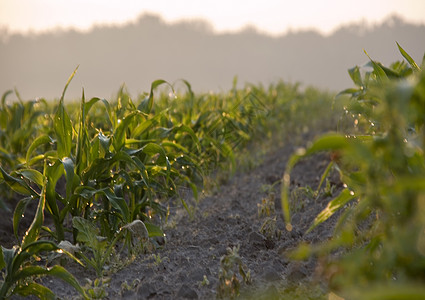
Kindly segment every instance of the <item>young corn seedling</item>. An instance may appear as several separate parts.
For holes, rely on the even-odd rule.
[[[259,230],[259,232],[265,236],[268,240],[279,239],[280,239],[282,233],[280,229],[277,228],[276,220],[276,216],[272,217],[266,217],[262,225]]]
[[[143,222],[139,220],[133,222],[122,227],[110,243],[107,238],[99,235],[99,231],[95,224],[89,220],[79,217],[73,217],[73,225],[76,230],[78,230],[77,241],[83,244],[92,252],[90,256],[85,255],[82,251],[79,254],[86,263],[95,269],[96,273],[99,278],[103,276],[103,271],[105,267],[109,262],[115,246],[122,237],[128,232],[129,232],[132,238],[142,244],[148,242],[149,236],[148,230]]]
[[[240,284],[241,286],[240,277],[241,277],[243,282],[250,284],[251,280],[250,272],[243,262],[239,254],[239,250],[240,248],[239,245],[232,248],[227,248],[227,254],[223,256],[220,260],[219,281],[217,288],[217,298],[221,299],[226,298],[235,299],[240,293]]]
[[[270,193],[267,197],[262,199],[261,203],[257,203],[258,209],[258,214],[260,218],[264,217],[263,223],[259,229],[259,232],[267,238],[268,240],[279,239],[281,235],[281,231],[277,227],[276,219],[275,204],[275,193]]]
[[[267,197],[263,198],[261,202],[257,204],[258,212],[258,216],[261,217],[268,217],[272,215],[275,215],[275,195],[274,193],[270,193]]]

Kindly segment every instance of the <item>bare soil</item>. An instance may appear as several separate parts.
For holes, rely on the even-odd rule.
[[[317,273],[317,262],[313,259],[301,262],[289,260],[285,255],[288,250],[293,249],[302,241],[311,242],[325,241],[331,237],[336,218],[330,219],[308,234],[304,234],[318,213],[325,208],[330,198],[322,196],[315,201],[302,194],[293,206],[294,211],[292,217],[293,230],[289,232],[285,230],[280,201],[280,182],[288,159],[296,147],[292,145],[286,145],[271,151],[263,159],[261,164],[246,171],[236,174],[201,199],[192,218],[182,209],[173,209],[170,217],[165,227],[166,241],[160,248],[150,253],[142,254],[130,264],[109,275],[110,283],[102,285],[108,299],[215,299],[219,280],[220,258],[226,254],[228,247],[240,246],[239,254],[243,262],[250,271],[252,284],[245,284],[241,278],[241,297],[255,299],[283,299],[289,294],[296,298],[296,289],[301,285],[311,284],[316,287],[308,296],[312,299],[324,297],[326,293],[326,284]],[[329,154],[320,154],[297,164],[291,176],[293,188],[309,186],[316,190],[322,174],[329,162]],[[259,217],[258,204],[268,197],[275,192],[275,211],[277,229],[281,231],[280,237],[268,238],[259,231],[266,217]],[[78,293],[69,286],[56,278],[44,277],[41,281],[63,299],[78,298]],[[92,269],[84,269],[70,261],[65,267],[84,285],[86,277],[94,281],[96,274]],[[13,243],[10,216],[0,218],[0,244],[9,246]],[[330,182],[339,188],[340,184],[336,174],[332,174]]]

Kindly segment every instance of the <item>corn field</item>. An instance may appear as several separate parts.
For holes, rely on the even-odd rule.
[[[32,279],[42,276],[56,276],[76,289],[84,299],[94,298],[65,267],[59,264],[49,265],[40,263],[55,255],[66,256],[75,264],[94,269],[98,278],[102,278],[113,254],[119,253],[129,256],[155,250],[159,240],[167,234],[162,225],[169,215],[168,199],[174,199],[191,217],[200,197],[217,172],[235,173],[240,166],[243,150],[277,137],[302,136],[303,132],[314,129],[326,132],[305,148],[298,149],[290,159],[280,181],[282,215],[288,232],[293,230],[291,219],[291,171],[300,160],[319,152],[329,153],[332,159],[321,178],[318,190],[323,186],[332,170],[338,173],[343,187],[317,216],[308,231],[313,231],[337,212],[339,220],[332,238],[317,244],[303,243],[285,254],[289,259],[300,260],[318,256],[323,266],[323,278],[327,278],[330,293],[362,299],[384,299],[394,295],[399,298],[420,299],[425,297],[423,286],[425,279],[425,162],[424,158],[425,136],[425,58],[419,66],[399,44],[402,60],[386,67],[371,57],[368,65],[348,70],[355,86],[336,95],[309,87],[302,90],[299,85],[282,82],[267,86],[247,84],[243,89],[232,88],[228,93],[195,94],[189,82],[183,80],[172,84],[164,80],[153,81],[149,92],[133,97],[122,86],[113,100],[97,98],[85,99],[84,89],[79,101],[65,101],[66,91],[78,68],[71,74],[59,100],[36,99],[29,101],[22,100],[17,90],[4,92],[0,106],[0,209],[12,215],[14,247],[0,250],[0,262],[3,278],[0,282],[0,298],[34,295],[43,299],[55,298],[54,292]],[[24,216],[31,216],[32,221],[28,228],[21,228]],[[237,297],[237,291],[230,291],[226,297]],[[312,119],[311,114],[329,117]],[[8,101],[13,93],[18,101]]]

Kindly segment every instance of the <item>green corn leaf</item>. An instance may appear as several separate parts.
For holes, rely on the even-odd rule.
[[[93,105],[100,101],[103,103],[104,103],[105,107],[110,110],[109,106],[109,102],[107,100],[95,97],[89,100],[89,101],[84,103],[84,110],[85,116],[87,116],[89,112]],[[85,119],[82,120],[85,121]]]
[[[101,132],[99,132],[98,136],[100,144],[105,152],[106,153],[110,152],[109,151],[109,148],[111,144],[111,138],[107,136],[106,136]]]
[[[0,252],[0,271],[4,268],[6,267],[6,263],[4,259],[3,248],[4,247],[1,247]]]
[[[410,65],[413,71],[416,72],[420,72],[421,70],[420,68],[407,52],[400,46],[398,42],[396,42],[397,45],[399,50],[402,55],[407,61]]]
[[[19,169],[21,170],[14,172],[18,175],[23,177],[32,182],[36,183],[40,189],[43,185],[44,181],[44,175],[43,175],[38,171],[34,169]]]
[[[46,182],[47,180],[45,178],[44,182],[40,197],[39,198],[39,203],[32,223],[22,239],[22,248],[37,240],[42,226],[44,221],[44,211],[46,200]]]
[[[371,62],[375,73],[377,77],[378,82],[382,82],[388,80],[388,78],[385,72],[382,68],[380,64],[371,59],[367,52],[364,49],[364,53],[367,55]]]
[[[15,158],[11,152],[2,147],[0,147],[0,160],[1,160],[9,165],[14,165],[15,161]]]
[[[422,284],[417,283],[412,280],[412,282],[407,282],[396,284],[388,285],[376,283],[371,285],[368,289],[358,289],[352,288],[347,291],[353,297],[350,299],[359,300],[361,299],[374,300],[384,299],[389,300],[396,300],[401,299],[418,300],[425,299],[425,289]]]
[[[306,156],[309,155],[322,151],[335,150],[339,150],[344,148],[348,146],[348,142],[346,137],[342,135],[338,134],[327,134],[329,135],[324,135],[315,141],[314,141],[312,145],[308,147],[308,148],[304,155]]]
[[[157,114],[153,117],[144,121],[141,123],[134,129],[132,137],[137,138],[148,130],[154,126],[159,123],[160,120],[163,116],[163,112]]]
[[[23,179],[11,176],[5,172],[1,166],[0,167],[1,174],[0,178],[2,178],[12,190],[20,194],[28,196],[31,195],[37,195],[37,194]]]
[[[152,143],[149,143],[142,147],[141,151],[151,157],[157,154],[159,154],[159,156],[156,161],[156,164],[161,165],[165,165],[166,163],[166,155],[164,150],[160,145]]]
[[[186,176],[182,175],[178,176],[183,179],[183,181],[187,183],[190,187],[192,191],[192,193],[196,201],[198,201],[199,197],[198,193],[198,189],[196,185]]]
[[[49,275],[59,278],[73,287],[86,299],[87,299],[87,297],[84,291],[74,276],[61,266],[57,265],[55,265],[49,269]]]
[[[336,150],[341,150],[345,148],[349,145],[349,141],[345,136],[338,134],[329,134],[321,137],[315,141],[313,143],[307,150],[303,149],[299,149],[296,153],[291,156],[287,164],[285,172],[282,181],[283,183],[281,191],[281,201],[284,218],[286,223],[286,227],[288,231],[292,231],[292,226],[290,220],[289,197],[290,178],[290,174],[293,168],[298,161],[302,158],[313,154],[319,152],[323,151]]]
[[[168,147],[170,147],[178,150],[185,153],[188,153],[189,151],[188,149],[180,144],[177,143],[173,141],[173,142],[168,141],[164,141],[160,143],[163,148]]]
[[[43,267],[39,266],[30,266],[23,269],[19,273],[16,279],[22,279],[33,276],[48,275],[56,277],[64,281],[69,284],[76,289],[79,293],[85,297],[85,293],[84,291],[74,276],[61,266],[55,264],[55,266],[48,268]]]
[[[200,151],[201,147],[199,140],[196,135],[192,128],[183,124],[182,124],[174,129],[175,132],[184,132],[188,133],[191,137],[193,141],[194,141],[198,148],[198,151]]]
[[[56,196],[57,196],[56,187],[57,182],[64,172],[64,167],[60,160],[56,159],[54,163],[51,163],[45,166],[45,176],[47,177],[46,190],[46,197],[47,207],[53,218],[57,221],[60,215]],[[58,225],[60,224],[55,224]]]
[[[55,251],[60,249],[53,241],[47,240],[37,240],[28,244],[24,245],[21,246],[21,253],[26,253],[30,255],[30,256],[43,252],[43,251],[48,252]]]
[[[71,121],[65,109],[63,101],[62,100],[59,104],[58,108],[53,120],[53,128],[56,134],[57,144],[57,150],[59,158],[70,156],[72,145],[72,126]]]
[[[91,179],[95,179],[100,176],[109,173],[111,169],[112,165],[118,162],[126,162],[127,164],[134,165],[139,167],[134,158],[133,158],[127,153],[123,151],[120,151],[112,157],[108,158],[99,158],[94,160],[88,169],[82,177],[84,182]],[[141,150],[135,151],[140,152]],[[131,151],[128,152],[132,153]]]
[[[365,84],[363,84],[361,76],[359,67],[357,66],[355,66],[355,67],[348,70],[350,76],[353,81],[358,87],[361,87]]]
[[[60,101],[61,103],[64,99],[64,96],[69,85],[76,73],[79,67],[79,65],[77,65],[77,66],[74,70],[73,72],[68,79],[61,96]]]
[[[130,214],[128,206],[124,198],[118,197],[108,188],[101,190],[98,192],[101,193],[106,196],[106,197],[113,207],[119,211],[124,221],[129,221],[129,218]]]
[[[149,238],[149,234],[145,224],[140,220],[137,219],[130,223],[125,224],[127,225],[122,226],[120,230],[127,230],[131,233],[133,237],[138,238],[136,239],[146,240]]]
[[[15,273],[15,278],[18,280],[23,280],[29,277],[35,276],[46,275],[48,274],[50,269],[40,266],[27,266],[29,267],[25,267],[18,271],[16,275]]]
[[[75,186],[79,184],[79,177],[76,173],[75,175],[75,170],[74,163],[71,158],[67,157],[65,157],[65,158],[61,160],[62,164],[63,164],[66,176],[66,197],[67,201],[69,200],[75,187]]]
[[[100,158],[104,158],[105,154],[106,154],[104,150],[102,149],[100,145],[99,137],[97,134],[90,142],[89,147],[88,145],[89,151],[87,159],[87,164],[86,168],[83,168],[78,171],[78,174],[83,174],[86,169],[87,171],[87,169],[94,160]]]
[[[348,189],[344,189],[337,197],[330,201],[325,209],[320,212],[313,222],[313,223],[307,231],[307,233],[311,231],[320,224],[330,218],[333,214],[350,201],[354,199],[355,197],[354,193]]]
[[[133,120],[133,118],[140,115],[140,113],[136,111],[135,111],[123,118],[114,131],[113,140],[113,144],[114,148],[117,152],[121,150],[121,148],[125,145],[125,141],[127,129],[129,125]]]
[[[5,248],[2,246],[1,245],[3,255],[3,259],[5,264],[5,268],[7,269],[7,273],[10,274],[12,274],[13,262],[15,255],[17,251],[17,247],[14,247],[10,249]]]
[[[83,172],[82,179],[83,182],[87,182],[88,180],[97,179],[104,176],[108,172],[111,170],[110,166],[111,166],[113,162],[111,158],[98,158],[93,161],[92,162],[88,169]]]
[[[95,226],[94,223],[86,219],[79,217],[74,217],[72,221],[74,228],[78,230],[77,241],[84,243],[95,252],[104,252],[106,245],[106,238],[98,235],[98,230]],[[85,261],[90,263],[90,260]]]
[[[164,233],[160,227],[151,223],[147,222],[144,222],[144,223],[149,234],[149,237],[163,237],[164,235]]]
[[[328,165],[326,169],[325,170],[322,175],[318,186],[315,193],[317,195],[319,195],[321,186],[322,186],[324,182],[328,176],[330,171],[332,168],[334,164],[334,163],[332,160]]]
[[[86,117],[87,111],[86,113],[85,99],[84,88],[82,92],[82,97],[80,107],[79,130],[77,139],[76,152],[76,158],[75,158],[77,169],[77,173],[80,174],[82,169],[86,168],[87,160],[87,155],[88,151],[87,147],[88,145],[88,141],[86,127]]]
[[[26,156],[26,163],[28,167],[30,164],[30,159],[32,154],[35,149],[42,145],[47,144],[53,143],[53,140],[47,135],[44,135],[40,136],[33,141],[27,151]]]
[[[78,230],[77,240],[80,242],[86,243],[90,248],[95,249],[96,249],[99,242],[99,241],[96,237],[98,234],[98,230],[93,223],[86,219],[79,217],[75,217],[72,219],[73,227]]]
[[[33,200],[34,199],[30,197],[26,197],[18,202],[15,208],[13,215],[13,228],[14,234],[17,239],[19,239],[18,234],[19,225],[22,218],[23,217],[27,207],[31,200]]]
[[[151,112],[153,105],[153,100],[154,96],[153,91],[159,86],[163,84],[167,84],[168,85],[173,89],[172,85],[167,82],[167,81],[160,79],[153,82],[152,81],[150,92],[149,97],[148,97],[142,101],[138,107],[138,111],[139,110],[147,114],[148,114]]]
[[[96,189],[93,188],[88,186],[80,186],[75,189],[74,194],[84,198],[86,199],[90,199],[92,197],[96,194]]]
[[[395,79],[403,77],[397,72],[380,64],[379,65],[385,73],[386,74],[388,78]]]
[[[322,151],[341,150],[345,148],[349,145],[349,141],[345,136],[338,134],[328,134],[322,136],[313,143],[307,150],[303,149],[299,149],[298,152],[291,156],[289,160],[287,168],[292,169],[295,164],[302,158]]]
[[[76,189],[74,193],[86,199],[90,199],[95,195],[100,195],[105,196],[114,208],[119,211],[121,216],[123,220],[128,221],[130,214],[128,206],[124,198],[118,197],[114,194],[112,190],[108,187],[101,189],[95,189],[85,186],[81,186]]]
[[[3,111],[4,110],[6,110],[6,99],[8,96],[9,95],[13,93],[13,90],[6,90],[8,91],[4,92],[1,98],[1,103]]]
[[[187,90],[189,94],[189,98],[192,99],[196,96],[195,95],[192,89],[191,85],[188,81],[184,79],[179,79],[186,85],[187,89]]]
[[[381,64],[382,63],[376,62],[372,60],[365,64],[365,67],[370,67],[374,69],[378,68],[384,72],[387,78],[394,79],[401,78],[402,76],[400,73]],[[377,71],[374,72],[377,73]],[[379,77],[378,79],[380,79]]]
[[[16,254],[13,258],[12,263],[10,270],[11,274],[15,274],[12,276],[17,276],[19,270],[21,270],[23,265],[28,259],[34,255],[40,255],[41,252],[49,252],[56,251],[59,249],[55,243],[51,241],[45,240],[35,240],[37,241],[30,242],[26,244],[22,244],[20,251],[16,252]]]
[[[77,71],[79,66],[77,66],[73,73],[70,76],[65,86],[55,115],[53,121],[53,128],[56,134],[57,144],[57,148],[58,156],[61,158],[69,156],[71,151],[72,145],[72,125],[69,117],[65,109],[64,104],[64,99],[65,93],[72,79],[75,75]]]
[[[95,104],[100,101],[104,104],[105,107],[108,114],[108,119],[111,125],[113,124],[112,120],[111,107],[109,103],[106,99],[96,98],[96,97],[89,100],[91,101],[85,102],[84,107],[85,114],[88,115],[88,113],[94,104]]]
[[[34,296],[38,297],[40,299],[52,300],[56,299],[56,297],[54,293],[48,288],[40,284],[33,282],[31,282],[24,285],[20,285],[16,286],[13,292],[13,294],[18,294],[23,297]]]

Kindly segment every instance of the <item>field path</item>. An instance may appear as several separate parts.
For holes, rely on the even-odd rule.
[[[292,219],[294,227],[292,232],[285,231],[282,216],[280,202],[280,181],[288,158],[295,148],[291,146],[286,146],[267,154],[260,165],[244,173],[237,173],[212,194],[202,198],[192,219],[186,212],[180,210],[170,217],[169,225],[165,228],[167,243],[153,254],[144,254],[128,266],[112,275],[109,286],[105,288],[109,299],[215,299],[220,267],[220,258],[227,253],[227,247],[240,246],[239,254],[243,262],[250,271],[252,284],[241,283],[241,294],[246,297],[250,295],[258,299],[254,292],[260,288],[265,289],[267,293],[257,292],[267,299],[278,298],[280,291],[289,289],[291,284],[306,280],[314,280],[315,261],[291,262],[282,255],[285,251],[294,247],[302,240],[319,241],[330,237],[334,221],[322,225],[315,231],[307,235],[303,234],[317,214],[326,206],[328,199],[320,199],[316,202],[301,197]],[[316,188],[320,177],[328,162],[327,155],[320,155],[299,163],[294,170],[292,176],[293,186],[309,186]],[[265,218],[258,215],[258,204],[265,198],[270,197],[270,192],[275,192],[276,225],[281,234],[280,238],[276,237],[268,239],[259,232]],[[69,298],[69,293],[74,293],[68,286],[47,278],[42,281],[55,291],[59,297]],[[93,278],[90,270],[85,270],[70,266],[69,270],[81,281],[86,277]],[[124,281],[131,289],[123,288]]]

